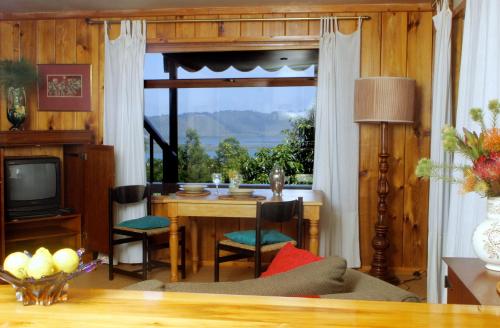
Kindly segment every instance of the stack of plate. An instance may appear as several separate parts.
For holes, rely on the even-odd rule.
[[[188,193],[197,194],[205,192],[205,188],[207,188],[207,185],[205,184],[196,184],[192,183],[194,184],[184,184],[180,186],[180,190],[184,192],[184,193]]]
[[[228,194],[232,196],[247,197],[252,197],[253,195],[254,190],[252,189],[231,188],[230,188],[228,192]]]

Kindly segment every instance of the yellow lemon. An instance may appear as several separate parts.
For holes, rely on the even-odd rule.
[[[68,248],[63,248],[65,249],[61,249],[54,253],[53,258],[54,266],[57,272],[62,271],[66,273],[71,273],[75,271],[78,267],[80,259],[79,258],[77,252],[72,249]]]
[[[52,256],[49,250],[43,247],[41,247],[37,249],[34,255],[41,254],[47,257],[52,257]]]
[[[40,279],[41,277],[51,275],[53,272],[53,266],[52,257],[48,257],[43,253],[35,253],[28,263],[27,268],[27,275],[36,279]]]
[[[27,264],[30,259],[27,255],[21,252],[15,252],[8,255],[5,259],[3,264],[3,268],[14,276],[19,279],[25,279],[28,275],[26,270],[27,268]]]

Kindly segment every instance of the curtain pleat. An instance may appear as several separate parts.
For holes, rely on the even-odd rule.
[[[104,116],[104,144],[113,145],[115,153],[115,186],[130,185],[142,185],[146,184],[144,137],[143,119],[144,115],[143,101],[144,89],[144,62],[146,39],[146,23],[139,21],[121,21],[121,35],[116,40],[110,40],[107,33],[107,25],[104,26],[105,33]],[[117,249],[117,259],[123,263],[137,263],[142,261],[142,249],[139,243],[123,245]],[[144,204],[115,208],[115,224],[130,219],[137,218],[145,215],[146,211]]]
[[[336,255],[344,257],[350,267],[360,267],[359,244],[358,188],[359,134],[359,129],[357,124],[353,122],[354,104],[354,81],[359,78],[360,62],[360,45],[361,25],[362,19],[358,20],[358,29],[352,34],[346,35],[339,32],[336,19],[332,17],[321,18],[320,27],[321,32],[320,39],[317,93],[317,106],[315,115],[315,149],[314,156],[313,189],[321,190],[324,194],[323,205],[321,209],[320,236],[320,254],[325,256]]]
[[[448,1],[444,0],[433,19],[436,32],[435,39],[433,81],[432,108],[431,149],[431,160],[438,163],[450,163],[451,158],[444,150],[441,140],[441,130],[445,124],[451,124],[451,77],[450,73],[451,57],[451,35],[452,13],[449,8]],[[429,193],[428,240],[427,301],[431,303],[439,303],[442,299],[442,281],[441,277],[442,265],[442,258],[443,226],[448,216],[450,188],[449,183],[439,179],[431,179]],[[440,176],[447,176],[450,172],[441,168]]]

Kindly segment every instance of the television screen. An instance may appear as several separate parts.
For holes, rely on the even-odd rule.
[[[37,200],[42,199],[52,198],[56,196],[57,189],[55,184],[56,178],[56,166],[52,163],[37,163],[33,164],[21,164],[8,166],[7,179],[10,187],[9,192],[10,193],[9,197],[11,201]]]
[[[60,161],[58,157],[41,156],[39,157],[6,157],[4,161],[5,185],[5,203],[6,213],[8,218],[19,218],[53,214],[60,206]]]

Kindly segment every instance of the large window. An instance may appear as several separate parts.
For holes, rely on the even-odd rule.
[[[313,52],[305,62],[301,63],[299,58],[293,58],[293,67],[283,65],[289,55],[293,57],[296,53],[279,54],[278,62],[263,58],[255,61],[241,58],[252,58],[253,54],[234,58],[225,53],[220,62],[212,52],[204,62],[203,56],[181,55],[147,54],[145,66],[145,117],[171,148],[177,159],[168,163],[162,159],[163,155],[157,143],[151,152],[149,136],[146,132],[146,143],[148,167],[150,162],[149,155],[153,153],[154,171],[149,175],[156,181],[165,180],[163,175],[167,172],[181,182],[210,182],[212,172],[221,172],[227,182],[229,174],[237,171],[243,178],[243,183],[258,184],[268,184],[268,175],[275,162],[284,167],[289,184],[310,184],[313,164],[314,134],[315,82],[317,53]],[[162,167],[167,164],[167,170]]]

